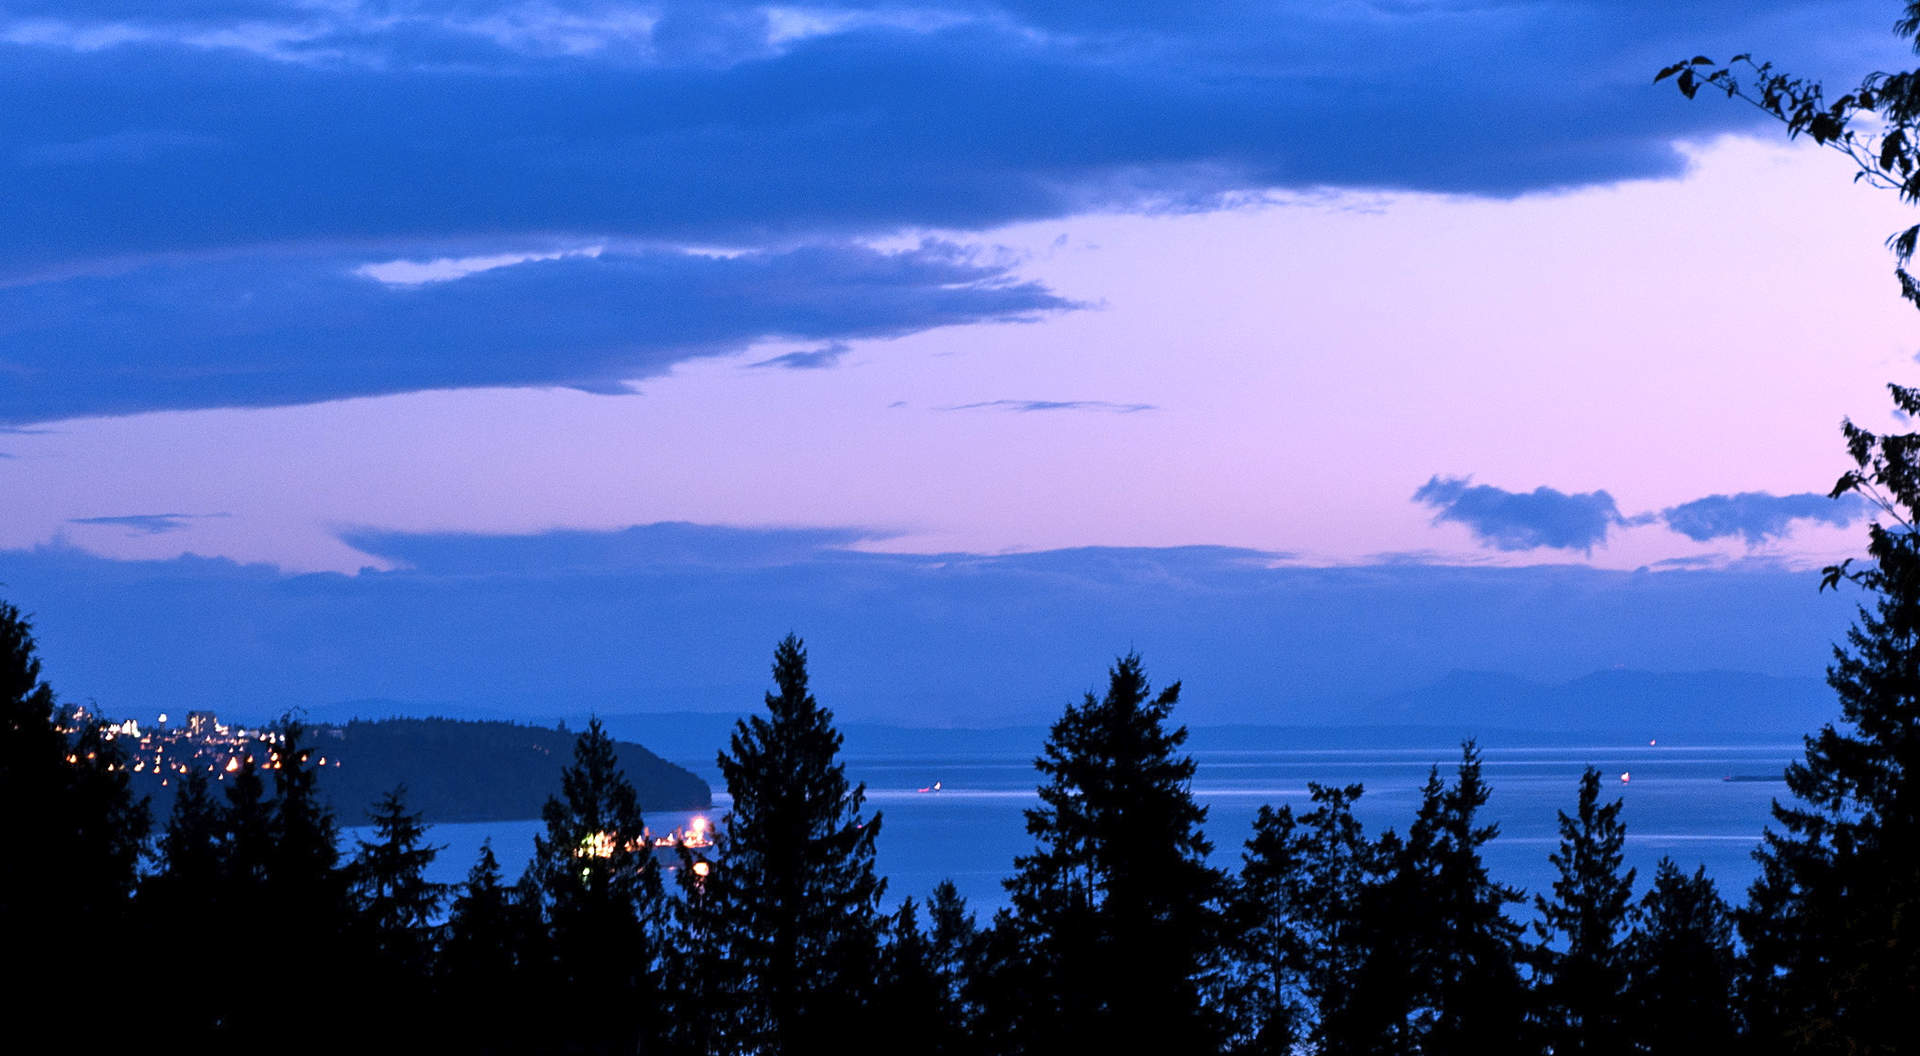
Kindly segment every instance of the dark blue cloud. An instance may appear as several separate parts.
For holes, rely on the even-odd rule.
[[[374,698],[490,704],[527,716],[753,708],[764,691],[767,649],[790,630],[811,645],[816,687],[843,718],[971,725],[1049,721],[1115,653],[1136,646],[1164,678],[1186,680],[1185,721],[1350,722],[1349,703],[1428,683],[1459,667],[1558,681],[1618,665],[1665,672],[1716,668],[1817,677],[1852,611],[1851,600],[1818,592],[1816,574],[1769,568],[1629,573],[1574,566],[1471,568],[1411,564],[1339,568],[1276,567],[1274,554],[1220,548],[1086,549],[1003,556],[863,554],[845,548],[869,534],[858,530],[756,533],[674,524],[609,533],[501,538],[355,533],[349,540],[409,565],[397,571],[302,575],[202,558],[120,563],[61,548],[0,552],[0,596],[34,613],[51,681],[64,694],[127,715],[205,706],[231,711]]]
[[[0,144],[0,257],[11,271],[93,257],[321,239],[380,241],[562,234],[726,241],[891,230],[907,224],[970,228],[1097,207],[1209,204],[1220,193],[1262,186],[1403,188],[1501,195],[1678,171],[1671,140],[1747,125],[1743,107],[1686,102],[1647,83],[1658,65],[1696,51],[1754,49],[1815,75],[1901,59],[1883,3],[1864,0],[1673,4],[1587,0],[1569,2],[1295,5],[1233,0],[1191,4],[1017,3],[794,5],[814,28],[783,30],[757,5],[667,3],[654,24],[626,5],[494,3],[327,5],[204,3],[170,16],[165,5],[79,3],[7,8],[0,45]]]
[[[192,521],[209,517],[225,517],[227,514],[196,514],[164,513],[89,517],[69,519],[68,523],[78,525],[101,526],[113,526],[127,528],[132,534],[145,535],[158,535],[184,530],[191,526]]]
[[[1023,413],[1066,411],[1089,411],[1124,414],[1136,413],[1158,409],[1156,405],[1144,403],[1123,403],[1095,400],[1037,400],[999,399],[957,405],[941,408],[948,411],[994,410]]]
[[[1436,509],[1435,523],[1452,522],[1467,526],[1478,541],[1501,550],[1516,551],[1543,547],[1588,552],[1605,541],[1614,527],[1632,522],[1622,516],[1612,496],[1605,491],[1569,494],[1543,485],[1531,492],[1512,492],[1494,486],[1473,484],[1469,478],[1435,476],[1415,492],[1412,499]]]
[[[989,267],[928,285],[926,254],[862,258],[859,250],[794,250],[925,228],[968,230],[1087,211],[1216,208],[1250,189],[1393,188],[1504,195],[1678,172],[1674,141],[1750,125],[1748,108],[1686,100],[1646,82],[1677,54],[1751,49],[1818,76],[1905,59],[1874,0],[1711,0],[1678,8],[1649,0],[1447,0],[1306,5],[1230,0],[1186,4],[960,0],[934,7],[893,0],[774,7],[710,0],[640,7],[601,0],[188,0],[18,0],[0,14],[0,305],[0,422],[232,404],[263,405],[461,385],[573,385],[600,392],[678,360],[772,336],[829,342],[1044,311],[1060,302]],[[399,295],[354,281],[350,263],[586,245],[721,245],[750,251],[736,263],[700,262],[657,249],[529,266]],[[893,278],[849,285],[848,266],[893,269]],[[797,270],[810,253],[829,257],[820,276]]]
[[[1731,495],[1717,494],[1663,510],[1660,516],[1670,529],[1697,541],[1739,536],[1751,547],[1789,534],[1795,521],[1808,521],[1842,527],[1861,519],[1868,511],[1866,502],[1857,495],[1849,494],[1837,500],[1813,492],[1777,496],[1764,492],[1744,492]]]
[[[838,365],[839,361],[851,350],[844,342],[836,342],[815,349],[794,351],[775,356],[752,364],[756,367],[776,367],[801,370],[824,369]]]
[[[891,337],[949,324],[1023,319],[1072,306],[1035,283],[1016,281],[1004,265],[978,262],[951,245],[931,241],[909,250],[885,253],[850,245],[821,245],[729,256],[638,250],[529,261],[450,280],[395,287],[356,272],[351,259],[294,255],[163,261],[112,274],[91,274],[0,290],[0,423],[173,408],[280,405],[363,395],[477,386],[571,386],[593,391],[621,391],[623,381],[654,375],[689,357],[735,351],[761,338],[824,340]]]

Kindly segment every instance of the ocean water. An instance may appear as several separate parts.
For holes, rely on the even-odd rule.
[[[1483,749],[1484,775],[1493,792],[1483,816],[1502,830],[1485,855],[1494,878],[1534,893],[1548,891],[1555,874],[1548,857],[1558,844],[1557,812],[1574,810],[1580,773],[1590,764],[1604,774],[1603,797],[1623,799],[1627,864],[1640,872],[1636,890],[1644,890],[1660,857],[1668,856],[1687,871],[1703,865],[1730,901],[1739,901],[1758,869],[1750,857],[1770,819],[1769,805],[1787,792],[1780,781],[1726,781],[1726,777],[1776,777],[1802,753],[1800,744],[1767,746],[1700,746],[1490,747]],[[1022,812],[1038,803],[1030,755],[929,755],[847,758],[850,777],[866,783],[868,808],[883,817],[877,863],[889,882],[886,903],[925,896],[942,879],[951,879],[976,910],[987,911],[1007,903],[1001,880],[1011,874],[1013,858],[1032,849]],[[1355,812],[1372,833],[1409,825],[1431,766],[1450,781],[1458,750],[1394,748],[1280,751],[1197,750],[1193,794],[1210,811],[1205,830],[1214,845],[1214,863],[1235,869],[1258,808],[1265,803],[1310,810],[1308,783],[1365,785]],[[432,871],[434,879],[453,883],[462,879],[488,839],[511,880],[529,859],[539,821],[434,825],[429,838],[444,848]],[[656,832],[685,824],[690,814],[648,815]],[[715,820],[727,806],[717,773],[701,772],[716,788]],[[942,790],[922,792],[937,780]]]

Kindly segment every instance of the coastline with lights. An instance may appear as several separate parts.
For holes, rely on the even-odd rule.
[[[303,727],[299,744],[317,770],[320,793],[346,825],[357,824],[381,795],[405,785],[407,803],[429,823],[536,820],[572,750],[574,736],[563,724],[553,729],[507,722],[417,718],[392,718]],[[212,711],[194,710],[183,718],[160,714],[152,724],[107,718],[70,706],[61,716],[70,733],[98,720],[104,737],[123,750],[135,793],[149,797],[157,811],[164,811],[187,773],[201,771],[215,787],[249,763],[267,772],[278,768],[286,737],[277,727],[224,721]],[[704,811],[713,805],[712,787],[689,770],[665,760],[638,743],[617,742],[620,761],[649,811],[673,813]]]

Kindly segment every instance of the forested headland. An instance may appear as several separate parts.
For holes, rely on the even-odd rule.
[[[343,725],[316,726],[308,736],[329,762],[318,770],[318,787],[323,802],[348,824],[358,824],[368,806],[394,787],[405,786],[407,805],[427,823],[537,819],[559,773],[571,755],[576,736],[564,730],[500,721],[433,718],[357,719]],[[711,790],[701,778],[632,741],[615,741],[613,746],[620,768],[650,811],[702,810],[711,804]],[[160,789],[161,775],[148,769],[135,774],[135,792],[155,798],[157,811],[171,803],[175,783]]]

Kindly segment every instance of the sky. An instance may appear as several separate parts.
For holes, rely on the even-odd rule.
[[[1128,646],[1215,686],[1220,717],[1395,690],[1465,667],[1563,679],[1608,666],[1817,675],[1851,603],[1813,593],[1819,565],[1859,552],[1868,508],[1824,497],[1845,465],[1840,420],[1895,430],[1883,385],[1912,379],[1916,345],[1881,242],[1911,211],[1735,102],[1650,83],[1669,61],[1747,51],[1831,83],[1913,63],[1889,1],[1415,0],[755,4],[357,0],[1,1],[0,314],[0,595],[34,613],[57,686],[128,712],[168,699],[483,701],[495,706],[718,707],[758,685],[774,639],[800,630],[864,716],[1020,717],[1065,698]],[[493,671],[510,635],[475,612],[539,613],[541,662]],[[966,688],[966,656],[999,663]]]

